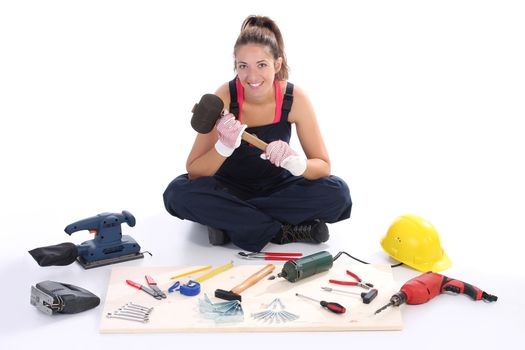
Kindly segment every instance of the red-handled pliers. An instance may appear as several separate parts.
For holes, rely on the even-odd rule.
[[[358,276],[354,273],[348,270],[347,269],[346,273],[351,276],[355,279],[357,280],[357,282],[345,281],[333,280],[329,280],[330,283],[339,284],[339,285],[358,286],[367,289],[373,288],[373,284],[365,282]]]
[[[166,298],[166,294],[159,289],[156,283],[151,276],[147,275],[145,277],[148,284],[149,288],[142,285],[136,282],[130,280],[126,280],[126,283],[131,286],[138,289],[143,291],[150,295],[156,299],[160,300],[161,299]]]
[[[126,280],[126,283],[131,286],[138,289],[143,291],[150,295],[156,299],[158,299],[159,300],[163,298],[155,291],[136,282],[130,280]]]
[[[302,253],[296,253],[274,252],[257,252],[253,253],[239,252],[238,254],[241,258],[246,259],[260,259],[269,260],[284,261],[295,260],[303,255]]]

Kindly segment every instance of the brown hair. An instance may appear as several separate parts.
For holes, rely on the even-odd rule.
[[[276,60],[280,57],[282,57],[282,62],[281,69],[276,74],[275,78],[278,80],[287,80],[289,68],[287,64],[286,56],[284,50],[284,42],[280,30],[274,21],[268,17],[251,15],[245,19],[241,27],[241,31],[234,46],[234,56],[235,56],[239,47],[250,43],[263,45],[269,48],[274,60]]]

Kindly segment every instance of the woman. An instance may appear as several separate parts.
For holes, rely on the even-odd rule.
[[[187,160],[187,174],[183,174],[171,182],[164,194],[164,204],[169,213],[181,219],[187,219],[208,226],[210,244],[217,245],[232,242],[243,249],[258,252],[269,242],[280,244],[295,242],[323,243],[329,238],[326,222],[331,223],[349,218],[352,204],[348,187],[344,181],[330,174],[330,160],[320,132],[312,105],[304,92],[287,81],[288,71],[283,41],[279,28],[269,17],[249,16],[244,22],[234,48],[234,68],[237,75],[235,79],[219,87],[216,93],[229,108],[218,121],[214,130],[207,134],[198,134]],[[264,152],[240,139],[243,131],[253,134],[269,144]],[[306,159],[290,148],[291,124],[294,124]]]

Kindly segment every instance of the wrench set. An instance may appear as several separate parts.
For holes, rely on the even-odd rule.
[[[149,322],[149,316],[153,310],[153,307],[144,306],[130,302],[126,303],[126,304],[112,312],[107,313],[106,318],[114,318],[138,322],[145,323]]]

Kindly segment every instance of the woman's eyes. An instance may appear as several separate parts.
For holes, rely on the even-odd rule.
[[[260,63],[256,66],[259,68],[264,68],[268,66],[266,63]],[[239,64],[238,67],[238,69],[246,69],[248,66],[245,64]]]

